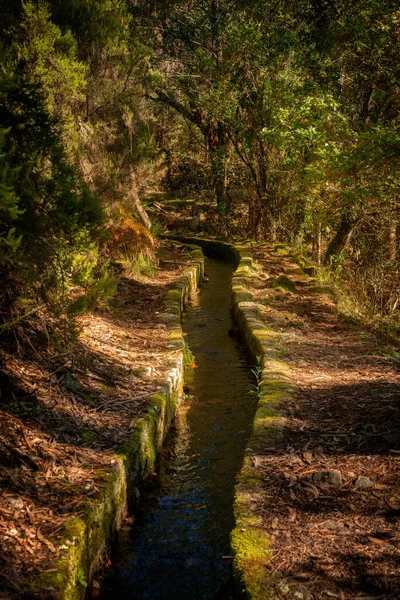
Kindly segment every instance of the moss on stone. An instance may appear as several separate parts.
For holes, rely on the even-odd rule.
[[[164,303],[167,304],[173,303],[180,302],[182,294],[182,293],[181,289],[172,289],[167,292],[167,293],[164,300]]]
[[[270,538],[264,534],[262,527],[261,520],[253,516],[249,516],[248,508],[245,499],[240,496],[236,498],[235,507],[235,517],[237,525],[231,536],[231,544],[235,555],[234,564],[245,594],[253,600],[263,600],[267,598],[266,575],[266,565],[272,557]]]
[[[264,393],[270,395],[279,394],[287,390],[292,388],[290,381],[289,374],[285,370],[279,373],[275,371],[271,373],[268,368],[264,368],[264,370],[261,379],[261,384],[264,389]]]
[[[267,328],[259,316],[259,308],[255,302],[241,303],[241,295],[235,285],[235,275],[233,281],[233,310],[241,336],[252,358],[262,366],[261,378],[259,388],[259,401],[253,424],[253,432],[248,444],[252,453],[262,452],[265,445],[273,443],[281,436],[283,421],[279,411],[279,404],[291,394],[294,388],[290,378],[290,371],[287,365],[281,360],[285,352],[285,346],[280,341],[281,333]],[[235,527],[232,533],[232,545],[235,556],[234,564],[236,573],[239,577],[242,590],[250,600],[264,600],[275,596],[265,566],[271,558],[271,542],[262,522],[251,505],[251,499],[261,491],[261,475],[251,463],[251,457],[249,453],[244,459],[243,465],[238,477],[235,492]],[[248,281],[250,297],[253,272],[252,262],[246,258],[246,265],[240,262],[237,274]],[[273,286],[296,293],[295,283],[284,274],[272,282]],[[287,254],[286,247],[280,246],[274,249],[283,254]]]
[[[305,266],[309,264],[309,263],[308,259],[298,252],[293,251],[289,253],[290,258],[301,267],[303,268]]]
[[[269,286],[275,289],[279,289],[287,291],[293,294],[297,293],[297,288],[295,283],[287,275],[281,275],[269,282]]]
[[[288,248],[283,244],[277,244],[273,247],[273,251],[280,254],[287,254],[288,250]]]
[[[78,539],[83,535],[84,531],[84,525],[80,519],[76,518],[72,518],[71,520],[67,521],[64,525],[61,534],[63,540],[68,539],[72,540],[76,538]]]
[[[179,339],[179,341],[182,337],[182,333],[180,332],[174,331],[168,335],[168,339],[170,340],[174,340]]]
[[[266,419],[270,420],[271,419],[275,419],[279,414],[277,410],[276,406],[268,406],[264,404],[258,407],[255,417],[255,425],[258,426],[259,421],[265,421]]]
[[[261,482],[261,478],[259,475],[253,474],[247,474],[242,472],[238,475],[237,480],[237,484],[238,486],[242,485],[246,488],[250,486],[250,487],[258,484]]]
[[[204,261],[201,251],[197,250],[193,255],[197,264],[178,280],[174,289],[169,290],[165,299],[165,306],[169,309],[159,317],[165,321],[170,330],[170,339],[172,343],[183,341],[176,348],[182,353],[173,368],[164,393],[159,393],[152,396],[146,416],[139,420],[131,437],[115,455],[115,468],[108,472],[100,468],[98,476],[102,480],[99,494],[86,502],[83,518],[74,518],[65,523],[60,544],[62,555],[55,563],[56,572],[43,573],[33,582],[24,584],[24,590],[59,600],[80,600],[84,597],[86,585],[93,575],[99,557],[111,540],[113,532],[125,513],[129,493],[148,469],[153,468],[157,453],[176,408],[183,386],[183,363],[184,343],[180,326],[181,309],[185,299],[196,286],[204,272]],[[96,438],[95,432],[84,428],[81,432],[81,439],[88,444]]]
[[[156,393],[151,397],[150,404],[150,408],[152,408],[156,410],[161,412],[162,411],[166,408],[167,402],[165,395],[161,393]]]
[[[123,455],[124,459],[129,463],[131,463],[133,459],[137,454],[139,450],[140,446],[139,434],[136,430],[132,435],[130,439],[126,440],[122,448],[117,451],[117,453]]]
[[[65,524],[61,533],[62,537],[62,541],[61,546],[63,554],[55,563],[56,572],[48,573],[41,573],[38,577],[32,589],[37,593],[40,589],[40,593],[44,595],[46,593],[56,598],[61,598],[64,600],[81,600],[84,591],[78,580],[78,569],[81,568],[82,557],[84,554],[84,549],[86,536],[85,533],[86,528],[84,523],[81,519],[73,518]]]

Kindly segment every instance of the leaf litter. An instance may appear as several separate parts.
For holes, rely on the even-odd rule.
[[[268,281],[251,289],[259,304],[259,316],[284,344],[284,359],[291,369],[297,393],[280,407],[285,419],[284,433],[274,449],[267,447],[257,453],[255,469],[262,475],[264,492],[251,498],[253,509],[262,518],[277,555],[267,566],[279,598],[286,598],[282,585],[306,598],[375,599],[395,599],[400,597],[400,473],[400,383],[398,365],[394,361],[378,360],[376,354],[386,345],[377,335],[349,322],[340,315],[331,297],[315,288],[309,277],[300,275],[298,267],[290,256],[277,255],[270,246],[259,245],[255,253],[258,264],[264,273],[285,274],[296,271],[297,294],[285,292],[267,294]]]
[[[4,344],[0,347],[0,481],[0,590],[5,590],[6,597],[17,598],[22,595],[21,581],[33,581],[38,574],[54,572],[54,560],[69,549],[63,535],[65,523],[73,517],[83,515],[87,499],[96,500],[115,461],[114,454],[130,436],[138,419],[145,414],[149,397],[161,388],[168,374],[171,351],[167,347],[167,329],[158,321],[157,314],[163,310],[163,299],[171,283],[178,278],[192,259],[186,246],[170,241],[161,243],[162,260],[154,276],[145,280],[128,277],[122,279],[111,310],[102,310],[79,318],[80,335],[73,347],[61,352],[48,346],[36,345],[30,354],[20,355]]]

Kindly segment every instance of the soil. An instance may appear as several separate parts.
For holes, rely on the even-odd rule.
[[[271,247],[258,245],[254,254],[263,273],[254,283],[253,291],[259,303],[260,316],[284,343],[283,357],[291,369],[297,392],[281,409],[286,421],[278,445],[264,448],[253,460],[264,481],[264,492],[252,498],[253,511],[262,516],[266,531],[272,536],[273,558],[266,568],[275,582],[277,598],[400,599],[399,555],[400,551],[400,400],[399,364],[386,356],[392,348],[370,330],[341,315],[330,294],[304,273],[291,257],[274,252]],[[167,369],[166,327],[156,321],[168,285],[179,276],[190,256],[182,245],[163,241],[161,262],[154,277],[146,280],[129,277],[122,280],[112,308],[80,318],[81,334],[72,352],[35,346],[30,354],[10,353],[6,345],[0,348],[1,385],[0,412],[0,476],[3,482],[0,497],[0,599],[20,596],[19,579],[51,571],[65,520],[82,513],[86,499],[95,496],[102,486],[102,471],[110,467],[114,451],[121,447],[146,409],[148,397],[160,388]]]
[[[264,481],[264,494],[253,498],[253,511],[262,516],[266,531],[272,535],[274,554],[267,568],[277,582],[276,591],[279,598],[292,597],[294,588],[301,598],[378,599],[400,598],[400,526],[400,392],[399,363],[386,357],[393,348],[369,330],[340,313],[330,294],[304,273],[289,256],[282,256],[265,245],[255,252],[258,265],[270,278],[256,281],[254,292],[260,304],[260,315],[268,327],[276,331],[284,344],[283,359],[290,366],[297,393],[281,407],[285,422],[281,439],[274,448],[265,447],[253,460]],[[286,282],[286,288],[273,287],[288,278],[295,283],[295,288]]]
[[[50,345],[38,345],[33,341],[30,352],[11,352],[7,344],[0,347],[0,481],[0,598],[19,597],[21,577],[31,579],[39,573],[52,572],[52,564],[58,554],[62,529],[67,520],[82,513],[87,498],[95,497],[103,483],[103,475],[113,462],[113,452],[121,447],[132,432],[138,419],[145,413],[149,397],[161,388],[168,371],[167,327],[158,321],[157,314],[163,309],[162,302],[169,285],[180,276],[192,256],[183,245],[170,241],[161,243],[159,265],[152,278],[123,277],[111,307],[79,318],[78,323],[81,333],[76,343],[64,351],[56,350]]]

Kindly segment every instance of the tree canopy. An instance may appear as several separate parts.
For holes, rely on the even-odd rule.
[[[248,238],[284,240],[313,252],[315,259],[358,279],[371,303],[381,311],[395,310],[399,296],[398,266],[399,152],[400,11],[397,2],[312,0],[267,2],[228,0],[158,0],[129,2],[125,0],[28,0],[14,3],[2,2],[0,96],[0,269],[8,285],[2,290],[5,320],[21,298],[48,297],[48,289],[68,290],[74,288],[73,256],[90,249],[90,268],[81,266],[90,282],[109,260],[107,236],[128,217],[146,222],[143,201],[150,190],[196,191],[220,214],[240,219]]]

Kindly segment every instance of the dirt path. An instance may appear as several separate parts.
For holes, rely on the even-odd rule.
[[[260,246],[254,254],[266,276],[254,281],[254,294],[259,304],[259,312],[267,327],[276,331],[285,346],[284,359],[291,369],[297,393],[282,409],[286,418],[283,434],[276,447],[266,447],[254,457],[254,466],[262,475],[265,490],[252,500],[253,511],[262,516],[266,530],[273,539],[273,559],[266,567],[275,582],[278,599],[400,599],[399,557],[400,551],[400,491],[399,472],[400,450],[400,385],[398,365],[380,354],[386,345],[370,332],[341,318],[330,295],[317,287],[290,257]],[[95,497],[101,489],[106,471],[112,467],[112,453],[123,444],[146,408],[147,398],[159,388],[169,363],[165,330],[156,320],[168,284],[177,277],[189,256],[183,247],[172,243],[165,247],[158,274],[150,281],[123,280],[113,310],[100,312],[81,319],[82,334],[73,353],[36,348],[22,358],[1,348],[0,471],[3,487],[0,497],[0,598],[19,597],[19,574],[34,576],[51,572],[51,563],[57,555],[64,521],[84,511],[86,499]]]
[[[273,537],[274,557],[267,568],[280,584],[276,586],[278,597],[289,598],[287,584],[295,584],[300,598],[338,598],[342,600],[360,598],[400,598],[400,481],[399,477],[400,445],[400,382],[398,365],[378,354],[385,346],[375,335],[341,318],[330,296],[317,288],[292,259],[263,247],[256,252],[256,259],[269,278],[266,283],[257,283],[255,293],[260,304],[260,314],[268,327],[279,332],[286,348],[284,359],[290,367],[297,390],[293,400],[281,407],[286,419],[283,434],[276,448],[267,448],[253,459],[263,477],[265,494],[254,499],[253,509],[264,517],[265,528]]]
[[[111,308],[81,317],[79,323],[81,334],[73,348],[56,349],[45,344],[38,346],[32,333],[33,345],[20,355],[7,346],[0,347],[0,481],[0,598],[20,597],[20,576],[32,578],[54,572],[54,560],[59,556],[62,545],[64,523],[74,517],[84,513],[87,501],[100,494],[113,463],[113,453],[130,437],[136,422],[146,412],[147,400],[164,384],[169,365],[166,328],[156,316],[163,308],[162,301],[169,286],[182,272],[192,256],[182,244],[163,241],[157,273],[149,279],[123,278]]]

